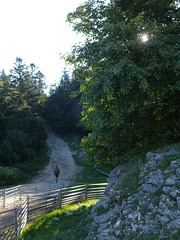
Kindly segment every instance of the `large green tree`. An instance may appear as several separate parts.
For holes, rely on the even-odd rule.
[[[31,64],[31,67],[26,66],[21,58],[17,58],[13,69],[11,70],[9,75],[6,75],[4,71],[0,75],[0,141],[0,165],[9,166],[21,162],[28,161],[35,157],[45,144],[46,136],[46,132],[45,125],[41,117],[42,108],[46,99],[46,96],[44,92],[44,75],[36,68],[34,64]]]
[[[91,161],[97,161],[106,163],[115,164],[122,160],[122,155],[135,152],[152,147],[169,139],[177,138],[180,133],[180,110],[179,106],[180,102],[179,58],[179,29],[178,25],[179,11],[176,1],[170,0],[166,1],[162,0],[152,1],[136,0],[113,0],[108,4],[100,0],[87,1],[84,5],[79,6],[76,11],[68,15],[68,21],[73,25],[74,30],[85,35],[87,39],[83,45],[75,46],[71,54],[66,58],[69,62],[73,63],[78,70],[84,74],[85,81],[81,81],[81,85],[83,108],[83,122],[90,132],[88,136],[82,140]]]
[[[53,90],[47,100],[45,107],[44,113],[43,115],[47,122],[50,127],[57,132],[62,134],[66,133],[77,132],[77,125],[80,120],[81,116],[80,94],[79,93],[79,84],[76,77],[75,76],[71,78],[66,70],[64,70],[64,72],[60,80],[60,82],[58,86]]]
[[[34,64],[30,64],[30,67],[26,66],[21,58],[16,58],[16,62],[14,67],[10,72],[10,81],[9,83],[11,87],[11,92],[11,96],[13,96],[13,101],[12,103],[16,109],[19,109],[22,113],[22,110],[28,111],[28,109],[30,110],[32,114],[33,114],[33,112],[34,108],[37,113],[37,109],[44,100],[45,102],[45,96],[44,92],[45,86],[45,79],[44,75],[40,72]],[[13,95],[12,93],[13,91],[14,93]]]

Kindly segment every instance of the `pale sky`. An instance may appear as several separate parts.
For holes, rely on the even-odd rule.
[[[8,75],[9,70],[13,68],[16,57],[20,57],[28,65],[33,62],[45,76],[47,85],[54,84],[55,79],[58,83],[65,65],[64,60],[60,60],[59,53],[65,53],[70,51],[72,46],[77,42],[81,41],[81,39],[72,29],[66,21],[67,14],[75,10],[79,5],[84,3],[86,0],[0,0],[0,72],[3,68]]]

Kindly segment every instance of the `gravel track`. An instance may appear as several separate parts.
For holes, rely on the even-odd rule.
[[[72,182],[72,181],[76,179],[77,174],[82,170],[82,167],[76,165],[72,156],[72,153],[70,149],[66,143],[60,138],[56,136],[53,132],[49,132],[47,140],[47,144],[49,148],[50,152],[50,161],[48,165],[37,175],[31,180],[31,184],[36,185],[42,185],[42,187],[45,185],[54,185],[60,187],[65,187],[69,186]],[[55,166],[58,166],[60,170],[60,174],[59,179],[57,184],[55,181],[54,170]]]

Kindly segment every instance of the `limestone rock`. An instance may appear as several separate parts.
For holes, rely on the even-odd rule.
[[[70,216],[74,214],[72,212],[68,212],[66,215],[66,216]]]
[[[172,186],[176,184],[177,178],[177,177],[173,175],[174,176],[172,176],[167,179],[166,180],[165,184],[168,186]]]
[[[55,222],[59,221],[61,219],[57,218],[52,218],[52,221]]]
[[[126,235],[128,240],[133,235],[132,239],[144,239],[144,237],[155,233],[159,233],[159,239],[163,239],[168,233],[169,239],[172,239],[172,234],[176,231],[180,229],[180,159],[173,160],[168,168],[164,170],[157,169],[158,164],[160,163],[165,156],[176,153],[175,149],[172,149],[165,153],[156,153],[150,152],[146,154],[147,162],[141,170],[141,179],[138,183],[137,191],[133,194],[128,196],[121,201],[119,201],[123,195],[121,189],[117,187],[123,176],[121,172],[120,167],[116,167],[111,173],[109,177],[108,184],[105,191],[104,196],[100,198],[99,202],[93,207],[91,216],[94,220],[91,225],[91,229],[86,240],[111,240],[126,239]]]

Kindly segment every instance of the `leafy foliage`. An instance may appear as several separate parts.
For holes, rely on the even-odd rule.
[[[48,125],[52,128],[58,133],[62,134],[77,131],[77,125],[80,120],[81,116],[80,110],[81,112],[81,110],[79,90],[79,84],[76,78],[71,79],[66,71],[64,71],[60,83],[48,98],[46,103],[44,112],[43,116],[47,121]]]
[[[89,1],[77,8],[75,12],[68,14],[68,20],[73,26],[75,31],[82,33],[87,37],[84,45],[75,46],[71,54],[65,58],[67,61],[74,64],[77,70],[82,73],[81,89],[83,106],[83,117],[82,122],[90,132],[88,136],[83,139],[83,144],[89,156],[90,161],[96,161],[112,165],[116,164],[123,161],[122,155],[130,156],[142,150],[148,149],[156,145],[172,140],[177,139],[180,134],[180,111],[179,106],[180,102],[179,67],[178,55],[179,45],[179,31],[178,24],[179,10],[173,0],[163,1],[164,0],[152,1],[133,1],[115,0],[106,5],[104,1],[97,0]],[[148,41],[143,42],[143,34],[148,34]]]
[[[44,93],[45,84],[44,83],[44,76],[41,72],[37,70],[36,66],[32,63],[30,67],[26,66],[21,58],[17,58],[13,69],[11,70],[9,75],[6,75],[4,71],[0,75],[0,141],[0,166],[11,166],[20,163],[30,161],[35,157],[44,146],[47,134],[44,122],[41,117],[41,114],[46,96]]]
[[[28,160],[32,158],[33,153],[31,150],[30,145],[31,143],[29,139],[28,140],[28,135],[17,129],[13,129],[8,131],[5,140],[1,142],[0,157],[2,162],[0,162],[5,164],[3,165],[9,165],[9,166],[16,163],[24,161],[24,159]]]
[[[13,185],[14,184],[21,183],[25,180],[27,179],[25,173],[21,170],[17,168],[13,167],[1,167],[0,165],[0,185],[3,186]]]

